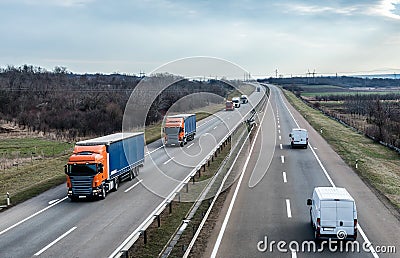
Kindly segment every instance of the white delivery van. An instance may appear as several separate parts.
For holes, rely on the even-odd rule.
[[[313,192],[312,199],[308,199],[307,203],[310,207],[311,224],[314,230],[315,240],[332,238],[335,239],[347,239],[356,240],[357,236],[357,214],[356,205],[354,200],[345,188],[333,187],[316,187]]]
[[[233,97],[232,100],[233,103],[235,108],[239,108],[240,106],[240,98],[238,97]]]
[[[292,148],[297,147],[302,147],[307,148],[308,144],[308,131],[305,129],[298,128],[294,128],[289,135],[291,143],[291,146]]]
[[[242,105],[243,104],[247,104],[248,103],[248,99],[247,95],[241,95],[240,100]]]

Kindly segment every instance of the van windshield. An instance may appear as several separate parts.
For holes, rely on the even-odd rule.
[[[67,172],[68,175],[73,176],[87,176],[96,175],[97,173],[97,171],[96,164],[71,164],[73,165],[68,165]]]

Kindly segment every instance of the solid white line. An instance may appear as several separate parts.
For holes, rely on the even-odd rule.
[[[173,157],[171,157],[171,158],[163,163],[165,166],[167,164],[175,158]]]
[[[156,151],[164,147],[165,146],[161,146],[159,147],[154,150],[150,152],[146,152],[148,153],[144,156],[147,156]]]
[[[288,218],[291,218],[292,217],[290,205],[290,200],[288,199],[286,199],[287,214]]]
[[[280,145],[280,149],[282,150],[283,149],[283,145],[281,143]]]
[[[279,140],[281,140],[281,135],[279,135]]]
[[[193,146],[195,144],[193,143],[187,146],[187,148],[189,148]]]
[[[0,232],[0,236],[1,235],[13,228],[19,225],[36,216],[40,214],[50,208],[54,206],[67,199],[68,199],[68,197],[64,197],[64,198],[56,202],[41,210],[20,221],[17,223],[7,228]]]
[[[219,233],[213,249],[213,251],[210,257],[215,258],[217,254],[220,245],[222,241],[222,238],[224,234],[226,228],[236,199],[238,194],[239,189],[244,176],[244,173],[247,168],[251,155],[252,152],[256,142],[256,140],[254,140],[251,146],[250,151],[249,150],[250,155],[248,155],[246,160],[241,174],[237,184],[228,209],[227,213],[225,217]],[[257,139],[261,126],[258,127],[258,128],[254,139]],[[262,124],[266,113],[265,111],[260,122],[260,126]]]
[[[59,241],[63,238],[65,237],[77,228],[78,227],[74,227],[72,228],[62,235],[52,242],[36,253],[33,255],[38,256],[48,249]]]
[[[286,172],[282,172],[283,180],[284,183],[287,183],[287,179]]]
[[[311,149],[319,164],[331,185],[334,187],[335,187],[335,185],[329,175],[321,162],[318,157],[310,143],[309,142],[310,149]],[[369,243],[371,243],[362,229],[360,223],[358,226],[358,229],[365,242]],[[284,105],[288,111],[292,118],[295,122],[298,127],[300,127],[299,126],[293,115],[287,106],[285,102],[284,102],[281,94],[279,94],[281,98]],[[375,258],[380,258],[374,249],[374,248],[372,244],[370,244],[369,247],[369,248],[371,252]]]
[[[281,162],[284,163],[285,161],[284,160],[284,156],[281,156]]]
[[[144,180],[142,179],[140,180],[136,183],[124,191],[125,193],[131,190],[136,186],[142,182]]]

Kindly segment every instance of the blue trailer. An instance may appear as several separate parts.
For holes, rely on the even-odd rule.
[[[92,139],[83,141],[77,142],[73,153],[70,157],[65,169],[67,176],[68,195],[72,200],[78,198],[96,196],[104,199],[108,191],[117,190],[120,182],[126,179],[131,180],[138,174],[139,168],[144,162],[144,132],[138,133],[118,133]]]

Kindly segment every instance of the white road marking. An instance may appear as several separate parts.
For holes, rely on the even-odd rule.
[[[33,255],[38,256],[48,249],[59,241],[63,238],[65,237],[77,228],[78,227],[74,227],[72,228],[62,235],[52,242],[36,253]]]
[[[215,258],[217,254],[220,245],[222,241],[223,236],[229,220],[229,218],[233,209],[233,207],[237,197],[239,189],[245,173],[244,173],[247,168],[249,161],[255,145],[256,141],[253,141],[253,142],[249,151],[250,155],[248,155],[246,160],[241,174],[237,184],[236,185],[235,191],[233,195],[222,225],[216,241],[211,255],[211,258]],[[257,139],[261,126],[258,127],[254,140],[255,139]],[[264,114],[260,122],[260,126],[262,124],[266,113],[265,111]]]
[[[287,214],[288,218],[291,218],[292,217],[290,205],[290,200],[288,199],[286,199]]]
[[[280,125],[278,125],[278,128],[280,128]]]
[[[136,183],[130,187],[128,188],[124,191],[125,193],[131,190],[136,186],[142,182],[144,180],[142,179],[140,180]]]
[[[214,130],[219,126],[216,126],[212,129]]]
[[[291,253],[291,257],[293,258],[297,258],[297,254],[296,251],[293,250]]]
[[[284,160],[284,156],[281,156],[281,162],[284,163],[285,161]]]
[[[148,153],[144,156],[147,156],[152,153],[164,147],[165,146],[161,146],[159,147],[154,150],[150,152],[146,152]]]
[[[279,135],[281,133],[279,129],[278,131]]]
[[[287,183],[287,179],[286,172],[282,172],[283,180],[284,183]]]
[[[173,157],[171,157],[171,158],[163,163],[165,166],[167,164],[175,158]]]
[[[281,135],[279,135],[279,140],[281,140]]]
[[[280,149],[282,150],[283,149],[283,145],[281,143],[280,145]]]
[[[310,143],[309,144],[310,148],[317,160],[324,173],[331,185],[331,186],[335,187],[335,185],[329,175],[321,162],[318,157]],[[360,233],[364,240],[364,242],[371,243],[362,229],[360,224],[358,224],[358,229]],[[293,115],[287,106],[285,102],[284,102],[281,94],[279,94],[281,98],[284,105],[288,111],[294,121],[298,127],[300,127],[299,126]],[[379,257],[374,248],[372,244],[371,245],[370,243],[369,248],[374,257],[375,258],[379,258]]]
[[[47,203],[50,205],[58,201],[60,199],[54,199],[56,200],[52,200]]]
[[[68,199],[68,197],[64,197],[64,198],[54,203],[39,211],[22,220],[15,224],[7,228],[0,232],[0,236],[1,235],[5,233],[11,229],[19,225],[36,216],[40,214],[50,208],[58,204],[67,199]]]
[[[192,143],[186,147],[189,148],[193,146],[194,144],[195,143]]]

